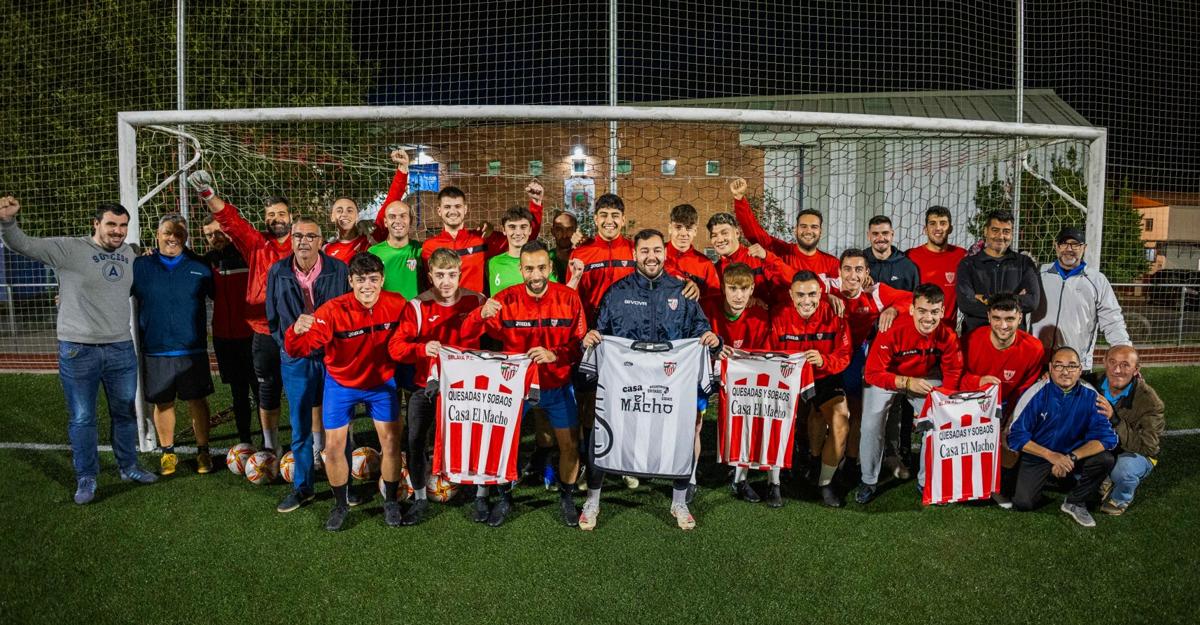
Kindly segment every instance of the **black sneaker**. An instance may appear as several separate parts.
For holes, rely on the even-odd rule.
[[[350,511],[349,507],[344,507],[337,504],[331,511],[327,520],[325,527],[327,531],[335,532],[341,530],[345,522]]]
[[[732,493],[735,498],[741,499],[749,503],[760,503],[761,497],[749,483],[746,479],[736,483],[731,486]]]
[[[504,523],[512,508],[512,501],[510,496],[502,496],[496,504],[492,508],[486,520],[488,526],[495,528],[500,526]]]
[[[770,484],[767,505],[771,508],[777,509],[783,507],[784,503],[781,492],[781,486],[778,484]]]
[[[476,497],[473,506],[473,521],[477,523],[482,523],[487,521],[490,513],[488,501],[487,497]]]
[[[302,493],[292,489],[277,506],[277,512],[284,513],[290,512],[298,509],[302,506],[312,502],[315,498],[315,493]]]
[[[391,527],[399,527],[402,523],[403,517],[400,505],[398,501],[385,501],[383,506],[384,510],[384,519],[386,524]]]
[[[841,499],[837,494],[832,484],[820,487],[820,494],[823,506],[834,508],[839,508],[843,506],[843,503]]]
[[[563,523],[568,527],[576,527],[579,523],[579,511],[576,505],[572,494],[573,486],[568,489],[560,491],[560,513]]]
[[[856,500],[860,505],[864,505],[870,502],[875,497],[876,491],[876,486],[863,483],[861,483],[856,494]]]
[[[690,483],[686,490],[685,501],[689,506],[693,501],[698,490],[698,485],[694,483]]]
[[[403,516],[402,524],[406,526],[410,526],[418,524],[422,522],[428,510],[429,506],[427,499],[419,499],[414,502]]]

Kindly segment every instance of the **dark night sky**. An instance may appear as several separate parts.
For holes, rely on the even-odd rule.
[[[905,3],[861,0],[810,2],[651,2],[626,0],[619,3],[619,90],[621,102],[690,98],[842,92],[1008,89],[1014,85],[1015,10],[1013,1],[956,2],[932,0]],[[1190,1],[1117,3],[1092,0],[1026,0],[1026,87],[1053,89],[1094,124],[1110,129],[1109,173],[1143,190],[1200,191],[1200,110],[1196,97],[1200,67],[1200,6]],[[355,41],[363,58],[379,68],[372,104],[604,104],[607,100],[607,3],[430,2],[400,3],[355,2]]]

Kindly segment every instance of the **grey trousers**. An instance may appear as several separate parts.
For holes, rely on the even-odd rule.
[[[859,456],[861,465],[862,483],[874,486],[878,481],[884,448],[884,438],[887,415],[894,401],[899,400],[908,400],[912,406],[915,414],[919,417],[925,396],[913,396],[903,391],[885,389],[865,384],[863,392],[863,400]],[[933,386],[941,385],[939,380],[929,380]]]

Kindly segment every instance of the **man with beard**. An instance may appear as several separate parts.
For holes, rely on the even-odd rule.
[[[594,328],[583,338],[583,347],[588,348],[600,343],[604,334],[638,341],[662,342],[698,337],[701,344],[716,351],[722,345],[697,302],[684,296],[684,282],[665,273],[666,251],[666,237],[657,230],[642,230],[635,235],[633,242],[636,271],[612,285],[605,295]],[[604,472],[592,466],[587,471],[588,497],[579,518],[579,529],[591,530],[596,527]],[[691,481],[688,477],[674,480],[671,513],[681,529],[690,530],[696,526],[686,501]],[[698,433],[702,416],[697,412],[696,427]]]
[[[874,282],[887,285],[891,288],[911,292],[920,282],[919,270],[915,264],[893,245],[894,232],[890,218],[884,215],[876,215],[868,221],[868,237],[870,244],[870,253],[867,257],[871,277]]]
[[[1085,371],[1091,371],[1097,334],[1102,330],[1108,345],[1131,345],[1120,305],[1109,281],[1103,273],[1089,267],[1083,259],[1087,247],[1084,231],[1073,227],[1065,227],[1056,236],[1057,260],[1042,267],[1039,275],[1041,284],[1041,299],[1032,316],[1032,333],[1039,338],[1047,351],[1062,346],[1073,347],[1079,354]]]
[[[212,342],[222,382],[229,386],[239,442],[251,444],[251,399],[258,396],[258,383],[253,371],[252,340],[253,332],[246,320],[246,297],[248,270],[246,262],[212,215],[207,215],[201,229],[210,249],[203,257],[212,270],[214,287],[212,323]]]
[[[962,324],[962,336],[969,336],[974,330],[987,324],[987,306],[993,296],[1000,293],[1011,293],[1018,299],[1023,313],[1030,313],[1037,309],[1041,298],[1041,287],[1033,260],[1011,248],[1014,218],[1011,212],[998,210],[988,215],[984,232],[984,244],[981,253],[965,256],[957,268],[957,304],[964,317]]]
[[[948,239],[953,230],[950,210],[942,206],[932,206],[926,211],[924,231],[928,239],[925,244],[907,250],[906,255],[917,266],[920,276],[919,283],[936,283],[942,290],[945,297],[944,321],[955,327],[957,314],[956,301],[957,268],[960,262],[966,255],[966,249],[948,243]]]
[[[463,332],[471,336],[483,331],[501,341],[505,353],[524,353],[538,365],[540,393],[538,406],[548,420],[559,450],[559,491],[561,520],[568,527],[578,526],[579,516],[573,497],[578,468],[579,426],[577,405],[571,379],[572,370],[581,358],[580,342],[588,329],[578,294],[573,289],[551,281],[552,267],[548,251],[542,243],[532,240],[520,250],[520,267],[523,283],[503,289],[465,320]],[[511,484],[500,486],[501,498],[490,510],[487,523],[493,527],[501,526],[512,507]],[[486,498],[482,502],[476,498],[477,511],[487,505]]]
[[[154,483],[158,477],[137,466],[138,433],[135,409],[138,364],[131,335],[130,289],[133,278],[132,263],[137,253],[126,241],[130,213],[119,204],[101,204],[94,213],[92,234],[87,237],[32,238],[23,233],[16,220],[20,207],[14,196],[0,197],[0,238],[10,250],[56,269],[60,297],[56,326],[58,342],[59,375],[69,413],[68,431],[77,486],[73,501],[81,506],[94,500],[99,466],[96,400],[103,384],[111,418],[112,444],[123,482]]]
[[[336,236],[325,244],[323,251],[326,255],[348,264],[352,257],[360,252],[365,251],[375,243],[382,241],[390,233],[386,223],[386,213],[384,209],[394,201],[399,201],[407,190],[409,158],[406,151],[400,149],[391,151],[391,159],[397,166],[396,172],[388,192],[373,222],[358,222],[359,208],[357,202],[349,196],[337,196],[330,209],[330,221],[335,228]],[[370,234],[362,233],[366,229]]]
[[[578,229],[578,221],[574,214],[566,211],[559,211],[555,216],[552,222],[552,234],[556,247],[550,251],[551,258],[555,273],[560,281],[567,279],[568,272],[568,264],[574,244],[572,240]]]
[[[748,185],[744,179],[738,178],[729,185],[734,201],[734,212],[744,234],[751,243],[759,244],[782,259],[794,271],[806,270],[829,277],[837,277],[839,270],[839,263],[837,258],[818,249],[822,234],[823,216],[820,211],[813,209],[803,209],[797,215],[795,226],[795,244],[773,237],[760,225],[746,197]]]
[[[267,275],[272,265],[292,253],[291,227],[292,221],[290,207],[286,198],[275,196],[268,198],[264,212],[266,232],[258,231],[242,216],[237,208],[216,194],[213,178],[208,171],[197,171],[188,176],[189,183],[206,203],[213,217],[247,263],[246,319],[253,332],[252,347],[253,368],[259,387],[258,404],[265,448],[279,456],[278,423],[282,390],[280,374],[280,345],[272,338],[266,315]],[[312,414],[312,420],[319,420],[319,414]]]

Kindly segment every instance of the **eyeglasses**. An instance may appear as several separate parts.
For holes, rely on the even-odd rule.
[[[294,233],[291,235],[294,240],[301,241],[316,241],[321,238],[321,234],[303,233]]]
[[[1077,250],[1082,248],[1087,244],[1078,242],[1065,242],[1063,243],[1058,243],[1059,247],[1061,247],[1072,250]]]
[[[1076,363],[1072,363],[1070,364],[1052,364],[1051,369],[1057,372],[1061,372],[1066,371],[1072,372],[1077,371],[1081,369],[1081,365]]]

